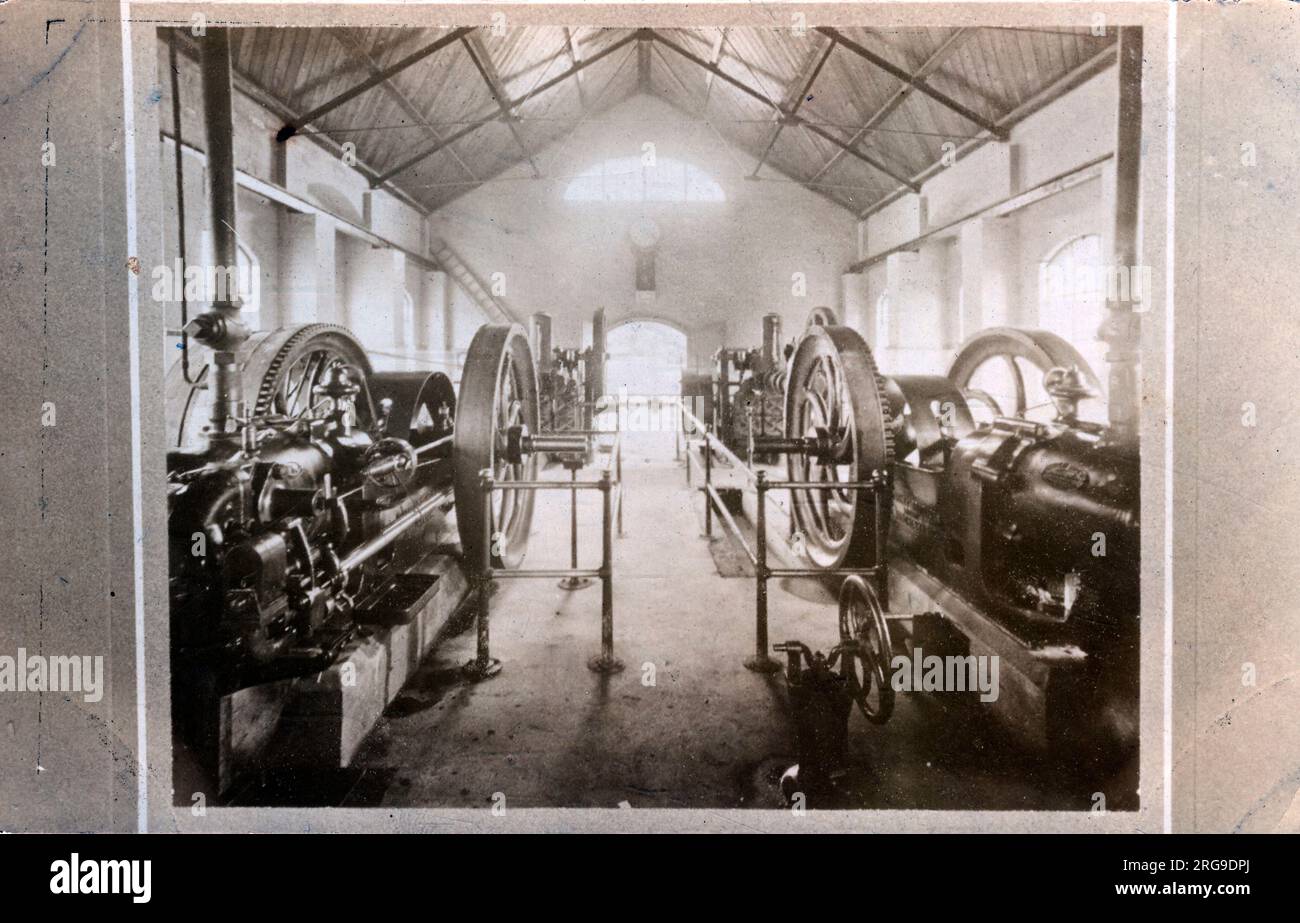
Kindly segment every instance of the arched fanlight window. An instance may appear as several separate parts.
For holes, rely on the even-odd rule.
[[[1062,337],[1075,346],[1105,382],[1104,345],[1096,337],[1104,319],[1107,291],[1107,268],[1103,260],[1101,235],[1085,234],[1073,238],[1052,249],[1040,265],[1038,300],[1038,326]]]
[[[1069,240],[1050,251],[1040,268],[1039,301],[1039,325],[1063,337],[1078,346],[1082,341],[1094,339],[1102,318],[1105,305],[1106,274],[1102,259],[1101,235],[1087,234]]]
[[[409,290],[403,289],[402,325],[402,339],[401,348],[410,351],[417,347],[416,339],[415,306],[413,297]]]
[[[241,312],[249,314],[257,314],[260,310],[260,264],[256,256],[248,246],[241,241],[237,241],[236,252],[236,289],[241,302]]]
[[[693,165],[671,158],[658,157],[652,167],[644,164],[641,158],[633,156],[606,160],[584,171],[571,180],[564,192],[564,201],[571,202],[713,203],[726,201],[724,190],[709,175]]]

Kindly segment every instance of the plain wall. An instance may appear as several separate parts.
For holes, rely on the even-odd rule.
[[[551,313],[556,346],[576,346],[595,309],[605,307],[610,326],[632,317],[657,317],[679,325],[689,333],[691,365],[704,367],[716,346],[753,346],[761,342],[760,316],[775,311],[782,315],[787,338],[803,328],[808,312],[817,305],[841,306],[841,274],[856,252],[855,218],[846,210],[765,168],[769,182],[744,179],[754,163],[720,145],[715,135],[658,99],[637,95],[577,129],[567,140],[535,154],[544,176],[538,181],[523,164],[431,214],[431,232],[445,239],[486,278],[497,271],[505,274],[508,302],[520,317],[540,311]],[[654,143],[656,158],[674,158],[700,168],[723,188],[725,203],[621,203],[564,201],[564,193],[572,177],[608,158],[640,157],[646,142]],[[653,301],[637,301],[635,286],[635,255],[627,230],[643,216],[654,220],[662,231],[655,264],[656,289]],[[802,272],[807,294],[793,293],[793,274]],[[708,351],[695,345],[696,339],[709,343]]]

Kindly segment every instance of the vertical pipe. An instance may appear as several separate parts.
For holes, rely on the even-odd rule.
[[[762,354],[764,358],[766,369],[779,368],[780,360],[781,318],[779,314],[769,313],[763,317],[762,322],[763,339],[762,344]]]
[[[211,428],[214,439],[232,438],[230,422],[242,416],[242,385],[235,351],[248,332],[239,321],[240,306],[237,291],[231,291],[237,267],[235,226],[236,216],[235,169],[233,147],[232,80],[228,29],[210,28],[202,43],[200,60],[208,166],[208,187],[217,285],[211,308],[188,325],[197,339],[214,349],[213,359]]]
[[[210,27],[201,45],[202,93],[203,97],[213,254],[219,275],[226,270],[233,270],[237,264],[235,227],[236,199],[232,102],[233,95],[228,29]],[[225,312],[238,312],[237,295],[219,286],[213,308]]]
[[[1139,266],[1138,237],[1140,185],[1142,98],[1142,28],[1124,27],[1119,29],[1118,50],[1119,99],[1115,151],[1115,207],[1112,264],[1108,279],[1129,278],[1129,290],[1125,299],[1117,289],[1108,293],[1106,318],[1099,335],[1108,345],[1106,358],[1109,364],[1109,412],[1113,439],[1118,442],[1133,442],[1137,437],[1140,407],[1137,378],[1140,342],[1140,315],[1134,311],[1135,290],[1146,276]]]

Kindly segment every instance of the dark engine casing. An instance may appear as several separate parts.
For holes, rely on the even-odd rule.
[[[357,616],[384,587],[386,578],[417,563],[442,525],[435,515],[404,531],[382,549],[345,572],[340,564],[348,555],[439,492],[450,506],[449,460],[431,456],[405,484],[384,483],[372,475],[385,461],[410,451],[410,444],[395,434],[414,437],[403,425],[372,433],[351,425],[343,410],[328,418],[262,423],[241,443],[218,439],[200,450],[168,453],[171,624],[174,674],[218,692],[323,668],[355,633]]]
[[[920,565],[1030,648],[1076,648],[1083,652],[1087,678],[1074,685],[1104,700],[1098,708],[1123,711],[1118,737],[1136,735],[1136,692],[1140,601],[1139,460],[1136,446],[1111,443],[1103,426],[1081,422],[1038,422],[1000,417],[977,427],[962,395],[946,379],[924,376],[892,378],[889,396],[897,426],[892,539],[893,552]],[[1090,709],[1077,699],[1064,706],[1083,714]]]

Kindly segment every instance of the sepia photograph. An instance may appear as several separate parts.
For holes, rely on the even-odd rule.
[[[1142,28],[706,29],[508,27],[454,29],[220,28],[158,30],[160,140],[164,261],[148,280],[168,315],[165,382],[172,716],[177,804],[371,806],[784,807],[1000,809],[1131,810],[1137,805],[1140,525],[1136,314],[1151,306],[1151,273],[1139,254]]]
[[[1276,239],[1245,281],[1216,269],[1253,221],[1228,195],[1293,206],[1296,65],[1213,31],[1226,22],[1274,50],[1295,39],[1294,15],[1236,3],[433,4],[6,1],[0,9],[8,56],[0,92],[8,221],[0,241],[11,362],[2,388],[19,437],[1,454],[16,531],[0,563],[17,615],[0,626],[0,699],[7,717],[0,830],[141,832],[1300,832],[1295,552],[1265,549],[1295,532],[1288,409],[1275,396],[1300,333],[1278,299],[1294,272]],[[72,854],[49,883],[57,895],[108,875]],[[1112,876],[1184,872],[1131,851]],[[1216,55],[1243,61],[1230,89],[1206,84]],[[1273,107],[1246,132],[1234,94]],[[1251,568],[1277,561],[1270,599]]]

